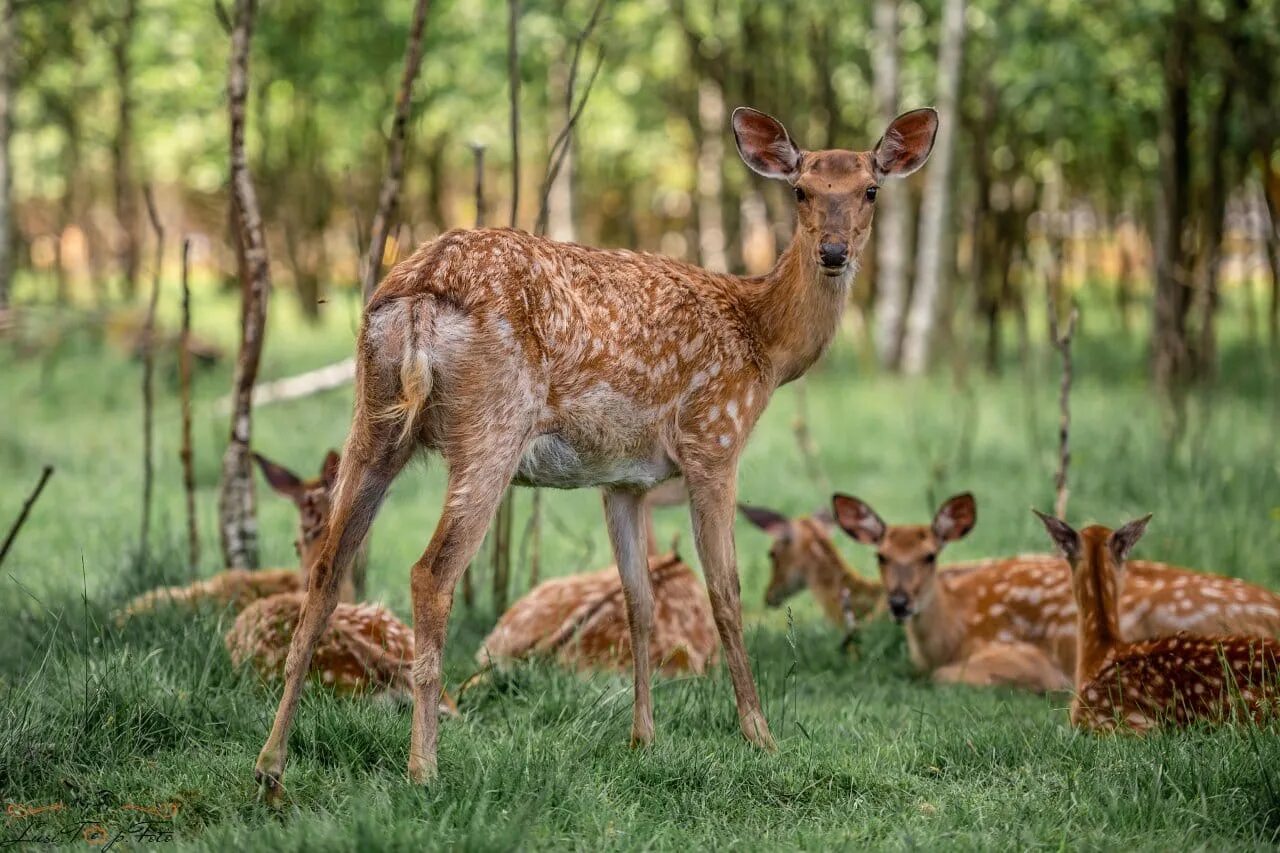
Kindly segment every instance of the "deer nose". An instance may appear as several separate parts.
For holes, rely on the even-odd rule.
[[[843,267],[848,261],[848,245],[844,243],[832,243],[824,242],[819,245],[819,255],[822,266],[830,268],[836,268]]]
[[[888,604],[892,615],[896,621],[903,622],[910,614],[910,598],[903,592],[893,592],[888,597]]]

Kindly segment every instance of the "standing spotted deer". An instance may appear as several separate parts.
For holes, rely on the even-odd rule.
[[[838,325],[861,250],[869,237],[876,193],[883,179],[910,174],[926,162],[938,125],[933,109],[916,110],[896,118],[872,152],[800,150],[777,119],[742,107],[731,118],[739,153],[754,172],[789,183],[797,201],[797,224],[791,244],[768,275],[746,278],[713,273],[682,262],[639,252],[602,250],[547,240],[512,230],[454,231],[428,243],[393,268],[367,305],[358,342],[355,408],[328,534],[313,567],[304,617],[288,656],[283,697],[254,773],[270,797],[280,792],[288,739],[314,643],[334,605],[344,568],[364,539],[391,481],[420,447],[440,453],[447,465],[447,495],[434,535],[411,575],[416,646],[409,777],[423,783],[437,775],[437,702],[441,688],[441,655],[455,586],[478,546],[508,483],[555,488],[600,487],[617,566],[623,580],[633,648],[648,648],[653,606],[641,517],[644,492],[681,473],[688,487],[694,534],[735,695],[742,734],[758,747],[774,748],[751,673],[742,637],[740,595],[732,533],[738,460],[751,430],[776,388],[803,375],[827,347]],[[653,740],[649,657],[634,656],[633,745]]]
[[[837,523],[855,540],[875,547],[891,616],[904,625],[912,661],[937,682],[1016,686],[1040,691],[1070,688],[1077,663],[1076,610],[1067,561],[1051,555],[1023,555],[938,566],[938,555],[945,545],[966,536],[977,522],[974,496],[965,493],[946,500],[929,525],[887,525],[865,501],[839,493],[832,498]],[[1130,561],[1120,609],[1122,636],[1135,641],[1189,631],[1201,634],[1229,633],[1269,638],[1280,634],[1280,595],[1237,579],[1208,574],[1151,561]]]
[[[1159,726],[1183,726],[1198,721],[1217,723],[1263,720],[1280,710],[1280,642],[1270,637],[1252,637],[1236,632],[1227,635],[1209,636],[1184,633],[1136,642],[1124,642],[1119,619],[1125,608],[1123,593],[1127,556],[1144,532],[1151,515],[1132,521],[1113,531],[1097,524],[1077,532],[1060,519],[1035,512],[1071,566],[1071,587],[1077,606],[1075,689],[1069,716],[1074,726],[1097,731],[1126,730],[1140,732]]]

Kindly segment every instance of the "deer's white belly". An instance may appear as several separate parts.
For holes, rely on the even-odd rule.
[[[521,458],[514,481],[520,485],[567,489],[611,485],[623,485],[647,489],[676,475],[678,470],[673,461],[664,453],[657,449],[651,454],[619,456],[608,454],[593,453],[588,449],[577,449],[558,434],[547,434],[534,438]]]

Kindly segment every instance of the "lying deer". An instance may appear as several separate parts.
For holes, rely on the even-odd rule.
[[[231,569],[185,586],[174,586],[152,590],[133,599],[117,612],[116,619],[118,625],[137,615],[152,612],[164,604],[190,607],[206,605],[239,613],[255,600],[286,592],[302,592],[306,586],[306,567],[319,549],[328,518],[330,503],[339,465],[339,455],[331,449],[326,456],[317,477],[308,479],[301,478],[285,467],[258,454],[253,455],[267,481],[275,491],[293,502],[299,511],[298,534],[294,543],[301,567],[257,570]],[[365,550],[361,549],[352,562],[350,577],[342,585],[341,598],[345,603],[355,600],[357,587],[363,595],[367,559]]]
[[[1122,639],[1120,617],[1125,608],[1126,559],[1145,530],[1151,515],[1131,522],[1114,531],[1095,524],[1078,533],[1063,521],[1036,511],[1049,534],[1071,566],[1071,586],[1077,607],[1075,691],[1069,715],[1073,726],[1099,731],[1125,729],[1140,732],[1159,726],[1183,726],[1196,721],[1221,722],[1263,719],[1280,708],[1280,669],[1277,665],[1280,645],[1275,639],[1241,635],[1210,636],[1183,634],[1129,643]]]
[[[341,694],[384,694],[406,700],[411,696],[410,674],[414,658],[414,640],[411,630],[383,606],[367,603],[340,603],[335,609],[312,657],[311,675],[327,687]],[[278,680],[283,675],[287,652],[298,623],[305,593],[290,592],[270,596],[254,601],[241,612],[223,639],[233,663],[237,667],[250,665],[266,680]],[[449,716],[458,716],[457,706],[447,692],[441,692],[440,711]]]
[[[976,524],[976,502],[967,492],[945,501],[930,525],[886,525],[870,506],[857,498],[838,494],[832,499],[836,521],[855,540],[875,547],[891,616],[905,627],[912,662],[936,681],[986,685],[1003,684],[1041,690],[1069,689],[1076,664],[1076,609],[1071,593],[1069,568],[1064,560],[1050,555],[1030,555],[957,564],[939,572],[936,559],[944,546],[965,536]],[[1237,579],[1199,573],[1157,562],[1132,561],[1120,609],[1124,636],[1139,640],[1183,631],[1273,636],[1280,632],[1280,596]]]
[[[507,484],[562,488],[599,487],[626,601],[633,648],[648,648],[654,611],[640,510],[644,492],[682,472],[688,489],[694,533],[736,698],[741,731],[752,744],[773,749],[743,643],[732,527],[738,458],[775,388],[804,374],[833,339],[859,256],[869,236],[875,198],[882,180],[912,173],[928,158],[938,123],[934,110],[917,110],[896,118],[872,152],[801,151],[779,121],[755,110],[737,109],[731,120],[740,155],[760,175],[786,181],[796,197],[798,227],[771,274],[749,278],[713,273],[675,260],[633,251],[608,251],[552,241],[513,230],[450,231],[393,267],[366,306],[357,348],[355,408],[328,534],[314,562],[304,617],[287,661],[284,693],[254,774],[271,797],[279,792],[289,735],[314,645],[335,603],[345,568],[364,539],[390,483],[420,447],[440,453],[447,466],[447,497],[431,543],[411,571],[417,653],[408,773],[419,783],[435,777],[442,650],[456,583],[475,554]],[[653,741],[649,656],[635,655],[632,743]]]
[[[549,580],[534,588],[504,613],[475,656],[482,665],[546,655],[569,669],[627,669],[633,667],[630,635],[624,603],[624,591],[616,567]],[[649,572],[654,604],[648,654],[650,666],[670,675],[683,672],[704,673],[717,657],[719,642],[706,593],[696,574],[674,553],[649,559]]]
[[[773,541],[769,551],[771,574],[765,597],[766,606],[777,608],[793,595],[807,587],[818,603],[827,619],[844,630],[846,643],[850,643],[859,622],[883,607],[884,591],[880,582],[864,579],[847,565],[833,544],[831,535],[834,519],[822,514],[791,519],[771,509],[740,504],[738,509],[749,522],[769,535]]]

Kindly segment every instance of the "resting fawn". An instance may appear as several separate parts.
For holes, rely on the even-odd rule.
[[[623,589],[616,566],[607,569],[549,580],[534,588],[508,610],[482,644],[475,659],[483,665],[545,655],[570,669],[626,669],[634,666]],[[706,593],[696,574],[675,553],[649,558],[650,583],[654,598],[653,623],[648,654],[650,665],[670,675],[686,671],[701,675],[716,659],[720,643]]]
[[[862,578],[845,563],[831,539],[834,520],[825,513],[791,519],[771,509],[740,504],[738,509],[749,522],[769,535],[772,540],[769,552],[771,575],[765,594],[766,605],[775,608],[807,586],[828,620],[844,629],[846,643],[851,641],[860,621],[882,608],[884,597],[881,582]]]
[[[976,501],[967,493],[946,500],[930,525],[886,525],[870,506],[856,498],[838,494],[832,500],[838,524],[857,541],[875,546],[891,615],[905,626],[912,661],[938,681],[984,685],[1005,684],[1038,690],[1069,689],[1076,663],[1075,606],[1071,593],[1069,568],[1063,559],[1048,555],[1026,555],[956,564],[939,572],[936,559],[945,545],[966,535],[976,523]],[[1126,637],[1141,639],[1189,630],[1199,633],[1231,632],[1271,637],[1280,631],[1280,596],[1236,579],[1199,573],[1156,562],[1133,561],[1121,608],[1121,625]]]
[[[1279,643],[1275,639],[1239,635],[1210,636],[1183,634],[1131,643],[1123,641],[1119,617],[1125,607],[1123,593],[1128,555],[1145,530],[1151,515],[1128,523],[1114,531],[1095,524],[1078,533],[1064,522],[1036,511],[1049,534],[1071,566],[1071,587],[1077,606],[1075,692],[1069,716],[1074,726],[1100,731],[1127,729],[1140,732],[1158,726],[1182,726],[1196,721],[1221,722],[1244,719],[1258,720],[1275,712],[1280,694]]]
[[[408,771],[412,780],[427,781],[437,772],[436,700],[440,692],[442,648],[456,583],[479,546],[507,484],[562,488],[599,487],[625,594],[633,648],[648,648],[653,608],[640,503],[646,490],[682,472],[688,488],[694,533],[736,698],[741,731],[755,745],[773,748],[743,643],[732,526],[738,456],[775,388],[804,374],[826,348],[837,328],[860,252],[869,237],[875,197],[882,180],[911,173],[925,162],[938,124],[934,110],[911,111],[895,120],[872,152],[801,151],[779,121],[751,109],[737,109],[731,120],[740,155],[756,173],[788,182],[797,200],[796,233],[771,274],[749,278],[713,273],[675,260],[633,251],[607,251],[547,240],[512,230],[453,231],[423,246],[391,270],[366,307],[357,348],[356,404],[328,536],[314,563],[304,619],[288,658],[285,691],[254,773],[270,796],[279,791],[289,734],[313,645],[336,601],[341,573],[364,538],[390,483],[419,448],[437,451],[447,463],[447,497],[431,543],[411,571],[417,655]],[[649,657],[634,655],[633,744],[653,741]]]
[[[255,600],[285,592],[302,592],[306,585],[305,567],[319,549],[329,514],[329,506],[338,471],[339,455],[331,449],[326,456],[317,477],[304,479],[283,466],[257,454],[253,455],[267,481],[275,491],[293,502],[299,512],[298,531],[294,544],[300,563],[300,567],[256,570],[231,569],[185,586],[174,586],[152,590],[133,599],[117,612],[116,621],[120,624],[137,615],[153,611],[164,605],[194,606],[211,605],[238,613]],[[366,559],[365,550],[361,549],[352,562],[350,577],[343,584],[340,598],[344,601],[355,600],[357,587],[363,595]]]

